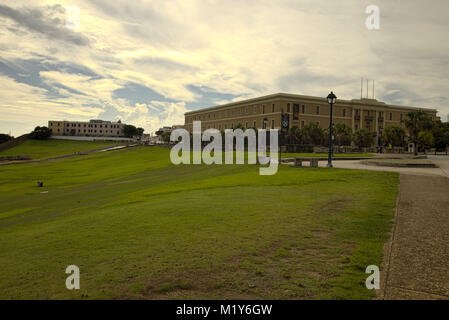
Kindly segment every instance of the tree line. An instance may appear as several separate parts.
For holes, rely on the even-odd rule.
[[[400,147],[404,147],[413,142],[416,154],[418,150],[423,150],[434,147],[438,150],[445,150],[449,144],[449,123],[442,123],[440,120],[434,121],[424,112],[420,110],[407,113],[402,121],[404,127],[394,124],[385,127],[380,138],[381,145],[385,146]],[[352,132],[351,126],[341,123],[336,123],[333,128],[334,142],[335,146],[349,146],[353,144],[360,148],[373,146],[375,142],[376,136],[368,130],[363,128]],[[318,124],[314,123],[308,123],[301,129],[295,125],[289,129],[286,135],[286,143],[295,144],[306,144],[328,146],[328,129],[320,128]]]
[[[449,123],[442,123],[440,120],[434,121],[424,112],[420,110],[407,113],[402,121],[403,126],[393,124],[384,128],[380,137],[364,128],[356,130],[354,133],[349,125],[341,123],[335,123],[333,129],[334,145],[338,147],[343,146],[355,146],[359,148],[371,148],[379,137],[381,146],[402,147],[406,147],[409,143],[413,143],[415,147],[415,154],[420,150],[424,150],[430,148],[436,148],[436,150],[445,150],[449,145]],[[311,122],[300,128],[296,126],[289,128],[284,137],[283,144],[319,146],[328,146],[328,128],[322,128],[316,123]],[[161,135],[163,141],[169,141],[170,137],[170,132],[156,132],[156,134]],[[233,128],[242,130],[253,129],[257,132],[257,128],[244,128],[240,123]],[[224,131],[220,130],[223,137],[224,137]]]

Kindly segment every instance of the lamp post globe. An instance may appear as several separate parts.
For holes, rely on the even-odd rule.
[[[337,98],[335,94],[334,94],[332,90],[328,96],[327,95],[327,100],[330,106],[330,113],[329,134],[329,145],[328,158],[328,162],[327,167],[331,168],[333,167],[332,163],[333,145],[333,104],[335,104]]]

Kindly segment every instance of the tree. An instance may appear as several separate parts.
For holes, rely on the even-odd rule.
[[[300,144],[302,140],[302,133],[299,127],[297,126],[292,126],[288,131],[286,135],[286,140],[288,144]]]
[[[137,135],[140,137],[142,137],[144,133],[144,129],[140,127],[138,128],[137,129]]]
[[[11,135],[5,134],[0,134],[0,144],[8,141],[12,139],[14,137],[9,136]]]
[[[171,133],[167,131],[168,132],[164,132],[160,135],[162,140],[162,141],[168,143],[170,140]]]
[[[435,121],[431,131],[434,138],[434,144],[436,149],[439,150],[446,150],[447,146],[449,146],[449,123],[443,123],[440,121]]]
[[[131,125],[125,125],[123,131],[125,137],[131,138],[137,135],[138,134],[138,130],[135,126]]]
[[[305,125],[302,131],[303,135],[303,139],[306,143],[316,145],[322,145],[324,141],[324,130],[316,123],[311,122]]]
[[[373,134],[366,129],[362,129],[364,128],[357,130],[354,134],[354,141],[355,143],[359,148],[368,147],[372,146],[374,139]]]
[[[405,125],[408,131],[410,140],[414,145],[414,154],[417,155],[418,153],[418,136],[421,131],[429,130],[432,126],[432,122],[428,115],[424,111],[420,110],[418,111],[413,111],[407,113],[404,120],[402,121]]]
[[[384,129],[382,137],[382,141],[387,144],[391,144],[393,146],[402,146],[404,145],[406,132],[403,128],[397,125],[393,124],[388,126]]]
[[[42,126],[43,127],[38,126],[30,133],[29,137],[32,139],[45,140],[49,138],[51,136],[52,132],[48,127]]]
[[[352,135],[352,129],[348,125],[341,123],[336,123],[333,131],[335,138],[335,144],[339,146],[347,145],[351,145]]]
[[[418,137],[417,139],[418,145],[424,149],[424,150],[431,147],[434,143],[434,138],[430,132],[428,131],[421,131],[418,133]]]

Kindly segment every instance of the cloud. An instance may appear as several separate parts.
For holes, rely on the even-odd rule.
[[[64,8],[60,5],[56,5],[44,8],[27,8],[15,9],[4,5],[0,5],[0,16],[6,17],[12,20],[22,27],[26,28],[27,30],[45,35],[48,39],[57,39],[75,44],[81,46],[89,46],[89,39],[81,34],[73,31],[65,27],[65,20],[64,16],[65,12]]]
[[[80,33],[65,27],[66,0],[41,0],[32,4],[19,0],[3,0],[0,9],[0,75],[10,88],[0,87],[0,97],[7,96],[6,100],[0,99],[0,111],[4,111],[0,131],[8,130],[11,122],[18,132],[23,132],[23,125],[17,125],[21,112],[29,128],[47,123],[42,115],[83,120],[91,117],[128,122],[144,127],[147,132],[156,130],[162,125],[182,124],[185,111],[281,91],[285,92],[324,96],[332,89],[342,99],[358,98],[360,94],[360,77],[376,80],[376,98],[391,103],[439,109],[443,114],[449,114],[449,98],[445,97],[449,84],[449,43],[447,37],[449,3],[445,0],[434,0],[431,5],[419,0],[377,0],[381,15],[380,30],[370,31],[365,28],[365,8],[373,2],[366,0],[346,0],[330,2],[323,0],[258,0],[240,1],[184,0],[162,1],[150,0],[134,1],[78,0],[69,2],[80,8]],[[40,114],[34,118],[28,114]]]

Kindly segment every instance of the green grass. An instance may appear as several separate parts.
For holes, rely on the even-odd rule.
[[[78,152],[83,152],[104,147],[116,145],[118,144],[116,142],[106,141],[85,141],[63,140],[58,140],[51,139],[47,140],[28,140],[21,144],[13,148],[0,152],[0,156],[28,156],[34,159],[39,159],[52,157],[71,154]]]
[[[391,226],[398,181],[397,173],[319,168],[293,168],[282,165],[274,176],[260,176],[257,165],[170,165],[168,149],[155,147],[139,147],[65,159],[0,167],[0,299],[106,299],[111,298],[134,299],[182,298],[191,299],[236,299],[243,298],[266,299],[324,299],[329,298],[352,299],[370,299],[375,294],[364,286],[366,265],[381,265],[384,244]],[[81,272],[81,289],[70,291],[65,288],[66,266],[76,264]],[[38,178],[44,180],[45,188],[34,187]]]

